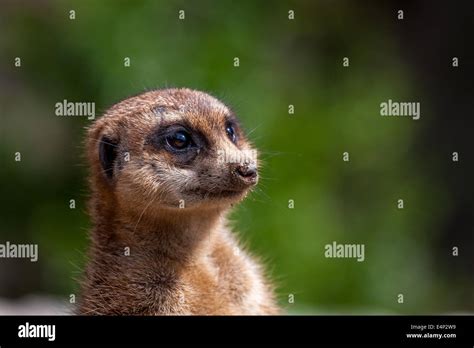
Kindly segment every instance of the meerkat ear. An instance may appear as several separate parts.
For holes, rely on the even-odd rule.
[[[103,171],[107,178],[112,179],[114,174],[114,164],[117,157],[117,151],[118,142],[117,142],[106,136],[102,136],[100,140],[99,147],[99,158]]]

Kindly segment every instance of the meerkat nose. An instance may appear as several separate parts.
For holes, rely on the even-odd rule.
[[[255,182],[257,177],[257,169],[255,164],[240,164],[242,165],[238,165],[236,169],[236,173],[246,181],[253,182]]]

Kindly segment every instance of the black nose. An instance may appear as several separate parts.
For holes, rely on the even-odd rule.
[[[242,164],[242,165],[237,166],[236,171],[240,176],[246,179],[255,179],[257,176],[257,169],[255,165],[246,164]]]

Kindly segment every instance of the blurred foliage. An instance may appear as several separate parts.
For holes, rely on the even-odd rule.
[[[449,195],[433,178],[422,173],[413,143],[424,123],[407,119],[379,117],[380,101],[393,100],[423,100],[425,113],[429,112],[429,102],[413,82],[395,44],[385,14],[367,16],[367,10],[353,7],[354,2],[298,1],[62,1],[57,0],[2,5],[1,44],[1,144],[2,166],[1,240],[40,243],[40,261],[36,264],[16,262],[11,268],[0,261],[0,295],[19,296],[31,291],[66,295],[78,289],[74,279],[81,271],[89,224],[85,209],[88,194],[82,144],[87,117],[55,117],[54,104],[61,101],[95,101],[98,115],[115,102],[148,89],[184,86],[210,92],[233,106],[262,155],[264,165],[260,187],[231,215],[235,226],[254,253],[263,256],[274,279],[278,282],[280,302],[292,313],[364,312],[424,313],[473,309],[473,303],[465,303],[474,289],[472,279],[464,278],[449,284],[433,264],[433,241],[439,232],[438,225],[449,212]],[[365,243],[366,261],[324,258],[325,243]],[[22,68],[13,67],[13,57],[22,57]],[[396,209],[396,200],[405,199],[405,210]],[[22,153],[22,162],[12,161],[16,150]],[[400,292],[406,297],[403,306],[395,301]],[[341,161],[344,150],[350,152],[350,162]],[[296,20],[288,20],[288,9],[294,9]],[[25,287],[20,284],[28,276],[35,280]],[[350,67],[344,68],[341,60],[350,56]],[[295,304],[287,304],[288,294],[295,294]],[[178,10],[185,9],[185,20],[178,20]],[[233,67],[233,57],[240,57],[240,68]],[[76,210],[69,209],[69,199],[76,199]],[[76,20],[69,20],[69,10],[76,10]],[[131,57],[131,67],[124,67],[124,57]],[[295,106],[295,115],[288,115],[288,104]],[[289,199],[295,200],[295,209],[288,209]]]

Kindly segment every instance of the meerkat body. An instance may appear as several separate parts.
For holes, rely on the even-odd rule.
[[[231,110],[218,100],[204,93],[187,89],[168,89],[148,92],[125,100],[110,108],[88,131],[87,154],[91,169],[90,182],[92,193],[89,209],[93,224],[89,259],[84,278],[78,313],[83,314],[110,315],[135,315],[198,314],[203,315],[274,314],[278,312],[271,285],[265,280],[261,266],[241,248],[226,223],[226,215],[233,204],[241,201],[258,180],[257,159],[247,156],[253,149],[244,136]],[[227,158],[239,158],[245,160],[235,163],[224,161],[222,153]]]

